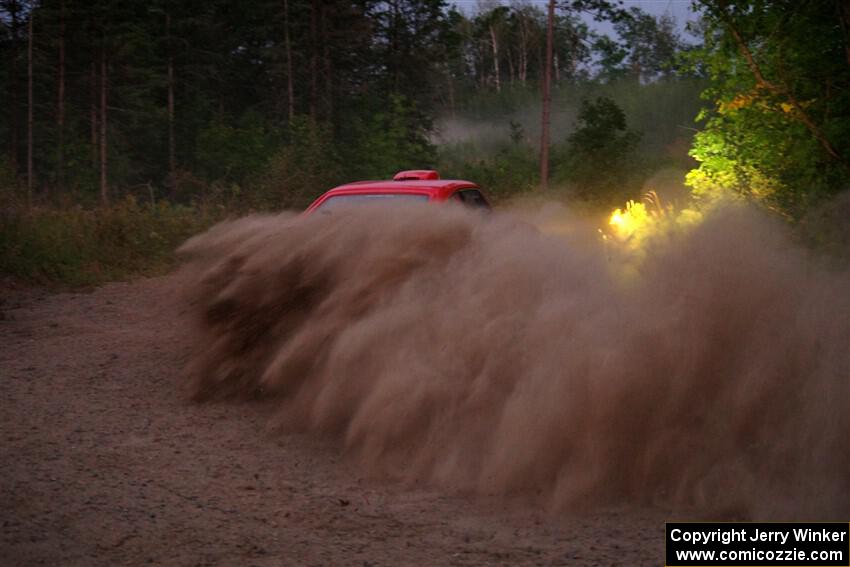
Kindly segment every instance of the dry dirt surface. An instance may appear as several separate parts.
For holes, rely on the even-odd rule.
[[[176,276],[107,285],[90,293],[51,294],[28,291],[5,291],[0,310],[0,467],[0,566],[59,565],[263,565],[659,565],[663,560],[664,511],[645,508],[609,508],[555,515],[526,502],[458,494],[445,487],[410,486],[364,478],[333,440],[315,436],[274,433],[268,425],[271,408],[259,402],[193,403],[182,391],[180,374],[189,354],[189,342],[173,290]]]

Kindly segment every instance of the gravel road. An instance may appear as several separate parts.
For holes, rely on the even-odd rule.
[[[665,512],[649,508],[615,507],[554,516],[529,503],[457,494],[446,488],[407,486],[366,478],[349,463],[334,440],[276,433],[268,428],[270,408],[258,402],[193,404],[181,391],[180,374],[190,346],[176,297],[177,275],[108,285],[87,293],[47,293],[5,289],[0,306],[0,526],[0,566],[192,565],[203,566],[353,565],[357,566],[454,565],[662,565]]]

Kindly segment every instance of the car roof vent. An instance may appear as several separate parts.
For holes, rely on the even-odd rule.
[[[423,180],[436,180],[440,179],[439,173],[435,170],[407,170],[398,172],[393,178],[394,181]]]

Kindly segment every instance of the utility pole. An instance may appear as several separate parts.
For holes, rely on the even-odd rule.
[[[542,113],[540,159],[540,179],[541,189],[546,190],[548,186],[549,174],[549,139],[551,96],[551,86],[553,59],[553,36],[554,22],[555,0],[549,0],[548,5],[547,32],[547,39],[545,61],[545,70],[543,79],[542,100]]]

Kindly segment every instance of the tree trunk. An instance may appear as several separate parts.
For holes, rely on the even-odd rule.
[[[523,46],[522,60],[521,71],[521,83],[526,86],[528,74],[528,53],[526,50],[526,46]]]
[[[90,126],[91,166],[92,172],[98,171],[98,158],[99,154],[98,143],[98,98],[97,55],[98,57],[97,47],[96,30],[94,21],[91,17],[88,22],[89,38],[91,51],[90,56],[89,83],[89,112]]]
[[[65,113],[65,31],[66,23],[65,0],[61,0],[60,7],[59,46],[59,51],[57,117],[57,188],[60,192],[64,191],[64,156],[65,152],[64,141]]]
[[[174,74],[173,53],[171,39],[171,19],[170,12],[166,12],[166,38],[168,51],[167,68],[167,72],[168,92],[167,96],[168,130],[168,163],[169,167],[168,184],[172,196],[174,196],[176,189],[176,153],[175,130],[175,96],[174,89],[175,83]]]
[[[555,0],[549,0],[548,7],[547,32],[547,39],[543,78],[542,101],[541,137],[540,158],[540,175],[541,187],[544,191],[548,188],[549,168],[549,138],[552,70],[553,56],[553,36]]]
[[[310,63],[311,79],[310,113],[312,118],[317,119],[318,77],[318,52],[317,13],[316,0],[311,0],[310,9],[311,22],[310,26],[311,34],[311,59]]]
[[[98,167],[98,115],[97,116],[98,109],[97,102],[98,94],[96,57],[96,53],[93,49],[90,67],[89,85],[90,89],[90,133],[91,155],[91,166],[93,171],[96,171]]]
[[[528,52],[529,42],[527,26],[527,23],[524,15],[523,18],[520,22],[520,35],[519,58],[519,79],[521,84],[525,86],[527,78]]]
[[[333,90],[333,65],[330,53],[330,40],[327,29],[327,22],[328,18],[327,7],[323,4],[321,10],[321,32],[323,47],[324,73],[325,77],[325,95],[326,99],[325,110],[325,119],[332,120],[334,103]]]
[[[525,45],[520,45],[519,75],[519,79],[521,84],[525,87],[527,75],[527,54]]]
[[[389,58],[392,68],[393,92],[398,93],[400,89],[399,48],[399,30],[401,17],[397,0],[391,0],[390,3],[392,10],[391,37],[391,53]]]
[[[293,79],[292,54],[290,37],[288,0],[284,0],[284,32],[287,72],[287,113],[290,124],[294,118],[294,94]]]
[[[105,45],[101,47],[100,75],[100,161],[100,197],[101,203],[104,207],[109,204],[108,176],[107,148],[108,150],[107,129],[108,75],[108,69]]]
[[[19,128],[18,75],[18,44],[20,23],[18,19],[19,4],[13,0],[9,5],[8,11],[11,17],[11,74],[9,83],[10,105],[10,142],[9,155],[14,174],[17,178],[18,172]]]
[[[500,92],[501,88],[500,80],[499,63],[498,43],[495,28],[492,24],[489,28],[491,39],[491,43],[493,55],[494,71],[494,81],[497,92]]]
[[[27,153],[27,193],[28,207],[32,207],[33,189],[33,117],[33,45],[34,11],[32,6],[29,14],[28,35],[28,116]]]

